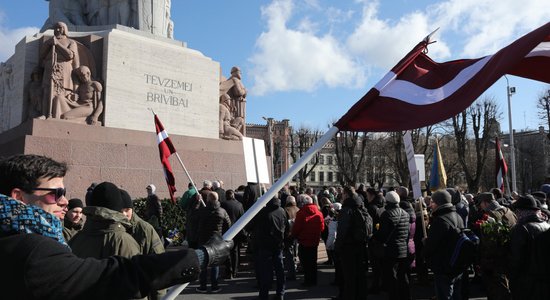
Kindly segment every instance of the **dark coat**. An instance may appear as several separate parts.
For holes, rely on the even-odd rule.
[[[203,245],[216,233],[221,235],[227,231],[232,224],[228,214],[220,205],[219,201],[216,201],[216,204],[212,204],[208,203],[206,207],[199,209],[198,226],[198,244]]]
[[[377,194],[373,200],[366,205],[367,210],[369,214],[372,218],[373,220],[373,224],[379,224],[380,222],[380,218],[382,214],[384,211],[384,199],[382,195]]]
[[[63,223],[63,235],[65,239],[67,242],[77,233],[83,228],[84,221],[81,219],[78,223],[74,223],[69,220],[66,218]]]
[[[374,239],[387,245],[386,250],[385,257],[390,258],[403,258],[407,257],[408,242],[409,234],[409,221],[410,217],[408,213],[397,205],[399,204],[387,203],[385,210],[382,214],[380,220],[380,226],[378,231],[374,233]]]
[[[228,199],[220,202],[221,207],[226,210],[232,225],[244,214],[244,210],[243,206],[240,202],[235,199]],[[246,232],[242,229],[233,239],[235,243],[245,242],[246,237]]]
[[[548,285],[545,275],[541,278],[532,273],[537,268],[530,259],[533,252],[532,248],[533,240],[540,234],[550,229],[550,224],[535,215],[533,215],[520,219],[516,225],[512,228],[511,233],[510,247],[511,253],[509,261],[510,273],[510,280],[514,299],[549,299],[542,288]]]
[[[452,236],[451,232],[457,228],[465,228],[461,217],[456,212],[456,208],[450,204],[448,207],[440,206],[437,210],[432,213],[432,220],[427,233],[428,235],[424,249],[424,254],[434,273],[439,274],[444,274],[446,270],[447,265],[454,250],[455,245],[448,240]],[[448,215],[451,222],[449,222],[441,217]]]
[[[252,221],[253,235],[252,241],[255,249],[275,250],[282,249],[284,240],[288,233],[288,221],[286,213],[283,208],[280,207],[280,199],[276,199],[270,201],[254,218]]]
[[[367,245],[360,244],[355,240],[353,236],[354,230],[357,230],[357,228],[353,226],[352,221],[353,212],[359,209],[363,209],[363,202],[357,195],[356,197],[350,198],[345,199],[342,208],[338,214],[338,218],[337,237],[335,243],[336,250],[343,252],[343,250],[349,249],[357,247],[364,247]]]
[[[140,298],[145,296],[152,290],[158,290],[180,283],[196,280],[200,270],[197,256],[194,250],[188,249],[152,256],[135,256],[130,259],[119,256],[114,256],[100,260],[93,258],[82,259],[74,255],[70,250],[53,239],[36,234],[16,234],[5,236],[0,236],[0,264],[4,270],[0,274],[0,288],[2,292],[2,299],[17,299],[28,300],[39,299],[46,300],[51,299],[78,300],[97,299],[118,299]]]

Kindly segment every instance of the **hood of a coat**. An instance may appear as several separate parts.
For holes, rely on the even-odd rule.
[[[131,225],[130,221],[126,217],[125,215],[120,212],[114,211],[104,207],[88,206],[83,208],[83,212],[87,217],[87,222],[91,221],[94,222],[118,223],[120,223],[126,227],[130,227]]]

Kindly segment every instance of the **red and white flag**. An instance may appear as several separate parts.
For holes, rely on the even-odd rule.
[[[159,119],[155,113],[154,118],[157,136],[157,140],[159,149],[160,159],[163,166],[165,177],[172,202],[175,204],[176,202],[174,197],[174,193],[176,192],[175,178],[169,161],[169,157],[176,152],[175,148],[172,143],[168,135]]]
[[[440,63],[435,62],[426,54],[430,36],[421,42],[398,63],[389,73],[360,99],[335,125],[339,130],[350,131],[398,131],[412,129],[438,123],[451,117],[464,110],[495,82],[505,74],[509,74],[550,83],[550,22],[529,33],[492,55],[476,59],[463,59]]]
[[[504,184],[508,168],[506,163],[502,152],[501,149],[498,137],[496,137],[495,147],[496,151],[496,179],[497,187],[503,192],[505,191]]]

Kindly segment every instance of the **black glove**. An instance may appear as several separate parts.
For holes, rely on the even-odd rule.
[[[225,261],[229,257],[230,251],[233,247],[234,244],[232,240],[227,241],[223,239],[221,235],[216,233],[210,238],[206,244],[201,247],[207,254],[207,259],[205,259],[207,266],[219,265]]]

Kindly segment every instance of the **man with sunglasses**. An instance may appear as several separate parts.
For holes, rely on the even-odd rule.
[[[65,194],[63,179],[67,171],[66,165],[43,156],[33,155],[16,155],[0,160],[0,264],[5,272],[0,272],[0,286],[3,298],[10,299],[120,299],[141,298],[147,295],[150,291],[162,289],[176,284],[196,280],[202,265],[216,265],[227,259],[232,245],[232,241],[224,241],[220,235],[215,236],[202,247],[195,250],[190,248],[156,255],[137,255],[131,258],[115,256],[100,260],[93,258],[82,259],[73,254],[63,238],[61,221],[58,217],[66,213],[67,200]]]

